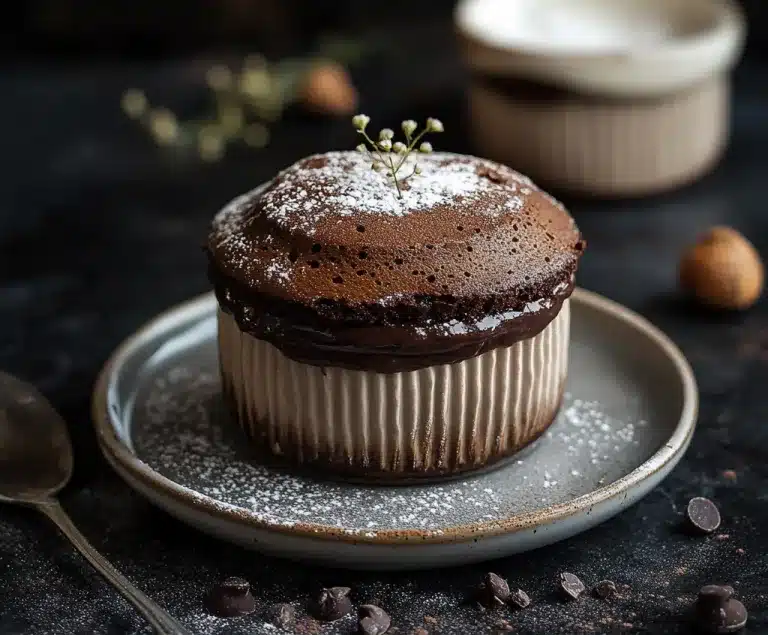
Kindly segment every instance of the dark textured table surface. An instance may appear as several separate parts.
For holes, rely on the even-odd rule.
[[[240,575],[252,581],[260,605],[286,600],[301,608],[317,584],[351,586],[357,601],[374,599],[389,611],[401,635],[423,626],[429,634],[495,633],[497,617],[463,603],[464,592],[491,568],[531,594],[533,607],[507,617],[517,633],[643,632],[691,633],[687,614],[699,586],[711,582],[732,584],[751,614],[746,633],[768,632],[768,399],[768,306],[764,301],[745,315],[713,315],[690,308],[676,296],[676,266],[683,247],[705,228],[718,222],[736,226],[768,255],[768,92],[768,65],[752,59],[735,73],[734,139],[722,165],[702,182],[672,195],[634,202],[607,203],[568,201],[590,243],[579,284],[626,304],[651,319],[678,343],[695,368],[702,395],[699,427],[688,453],[669,478],[640,503],[597,528],[554,546],[485,565],[407,574],[353,573],[291,564],[226,545],[186,527],[149,505],[119,480],[99,456],[89,419],[89,396],[98,368],[118,342],[160,310],[207,289],[200,243],[210,216],[225,200],[270,176],[275,170],[312,151],[352,146],[355,140],[347,121],[327,122],[293,115],[280,126],[269,149],[258,153],[237,152],[215,165],[178,162],[157,151],[119,111],[120,94],[127,86],[142,86],[172,106],[192,96],[206,63],[199,61],[134,66],[111,63],[55,67],[35,65],[0,73],[0,113],[4,122],[0,203],[0,367],[33,381],[68,419],[76,450],[76,476],[62,496],[65,507],[92,542],[135,582],[198,633],[269,633],[261,615],[226,621],[205,616],[201,601],[210,585],[224,576]],[[148,633],[130,607],[98,577],[43,518],[26,509],[0,506],[0,633]],[[434,51],[415,55],[405,47],[358,77],[363,93],[363,109],[381,124],[433,115],[443,118],[449,131],[439,140],[441,148],[466,151],[460,75],[452,56]],[[565,568],[592,584],[605,577],[630,586],[628,596],[610,605],[590,598],[566,605],[554,598],[554,576]],[[720,537],[690,538],[677,530],[686,501],[697,494],[714,498],[724,517]],[[353,633],[353,622],[341,622],[322,633]],[[735,470],[736,480],[723,477],[724,470]]]

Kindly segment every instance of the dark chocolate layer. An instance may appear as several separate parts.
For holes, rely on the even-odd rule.
[[[493,299],[502,307],[514,307],[494,311],[491,303],[478,298],[474,305],[453,307],[453,313],[438,309],[439,322],[428,316],[438,305],[447,303],[447,298],[424,297],[402,307],[371,307],[366,313],[362,307],[356,307],[349,319],[327,319],[299,304],[247,293],[223,279],[212,270],[220,306],[234,317],[243,331],[273,344],[289,357],[297,361],[318,366],[331,366],[388,373],[409,371],[431,366],[459,362],[503,346],[509,346],[538,334],[552,321],[573,289],[573,279],[560,284],[550,296],[528,301],[509,298],[504,302],[497,298]],[[402,318],[412,312],[419,305],[425,310],[418,318],[407,321]]]

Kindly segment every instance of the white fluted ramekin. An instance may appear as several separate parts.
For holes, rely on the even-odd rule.
[[[256,446],[298,464],[310,464],[356,475],[395,478],[447,475],[484,467],[513,454],[539,437],[555,419],[562,397],[567,367],[570,317],[570,308],[567,299],[557,317],[539,334],[509,347],[501,347],[462,362],[397,373],[382,373],[315,366],[293,361],[271,344],[241,331],[233,317],[220,309],[218,315],[220,364],[225,394],[238,421]]]

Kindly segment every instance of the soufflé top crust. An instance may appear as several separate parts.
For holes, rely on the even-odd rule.
[[[222,310],[232,313],[242,330],[274,344],[288,356],[306,363],[393,373],[462,360],[537,334],[553,319],[572,290],[575,271],[585,243],[566,209],[525,177],[505,166],[470,156],[436,153],[418,157],[421,173],[401,183],[402,199],[385,172],[372,171],[370,159],[358,152],[333,152],[307,157],[277,175],[271,182],[230,202],[214,219],[208,241],[209,270]]]

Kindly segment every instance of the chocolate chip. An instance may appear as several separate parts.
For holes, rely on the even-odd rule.
[[[696,620],[701,631],[715,635],[736,632],[745,626],[748,616],[746,609],[742,603],[732,597],[734,592],[733,588],[729,586],[707,585],[700,590],[696,604]]]
[[[581,580],[576,575],[566,572],[560,573],[560,586],[565,597],[570,600],[578,599],[580,595],[584,592],[585,587]]]
[[[530,598],[522,589],[518,589],[510,594],[507,603],[521,609],[528,607],[532,603]]]
[[[595,597],[606,600],[614,599],[619,594],[615,583],[610,580],[604,580],[597,583],[593,590]]]
[[[351,589],[347,587],[331,587],[333,588],[322,589],[312,603],[311,610],[315,617],[323,621],[334,621],[350,613],[352,609],[352,605],[348,595]]]
[[[485,606],[490,608],[504,604],[509,597],[510,592],[509,587],[506,581],[495,573],[490,572],[486,574],[483,581],[478,589],[478,601]]]
[[[706,498],[700,497],[695,497],[690,500],[686,509],[686,519],[691,530],[700,533],[708,534],[714,532],[720,525],[721,519],[719,511],[717,507],[713,502]]]
[[[358,627],[360,635],[382,635],[388,631],[391,623],[390,616],[382,609],[374,605],[367,604],[359,606],[358,613],[359,622]]]
[[[206,606],[209,612],[220,617],[233,617],[247,615],[256,610],[255,601],[250,591],[250,585],[246,580],[236,577],[230,577],[218,584],[210,591],[206,601]]]
[[[734,589],[730,586],[726,585],[722,586],[718,585],[706,585],[700,589],[697,600],[697,604],[709,606],[714,605],[719,605],[730,599],[734,593]]]
[[[286,630],[295,624],[296,618],[295,608],[289,604],[282,603],[271,606],[268,612],[268,617],[273,624],[285,630]]]

